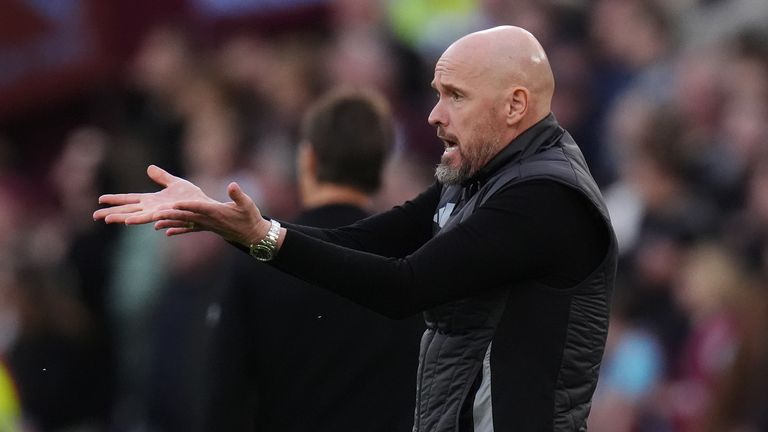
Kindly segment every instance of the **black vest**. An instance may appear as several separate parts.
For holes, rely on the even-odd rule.
[[[480,295],[445,304],[425,312],[426,330],[422,338],[418,372],[414,432],[473,431],[477,432],[538,431],[586,431],[586,419],[595,387],[607,333],[610,296],[614,282],[617,254],[615,237],[611,235],[611,243],[605,258],[589,277],[573,288],[558,290],[533,281],[486,292]],[[572,188],[585,195],[602,216],[607,227],[612,232],[609,216],[598,188],[590,174],[582,154],[569,134],[558,125],[553,115],[549,115],[510,143],[466,185],[444,187],[434,219],[436,235],[466,219],[486,200],[503,187],[535,179],[550,179]],[[568,314],[566,329],[552,328],[553,337],[536,340],[526,336],[525,326],[532,323],[525,308],[531,302],[552,306],[554,313]],[[530,373],[543,358],[555,362],[555,374],[541,377],[541,389],[523,388],[520,377]],[[551,360],[552,352],[559,353],[563,358]]]

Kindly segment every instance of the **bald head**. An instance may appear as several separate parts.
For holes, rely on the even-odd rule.
[[[529,32],[519,27],[509,26],[500,26],[467,35],[456,41],[446,50],[441,59],[447,58],[472,68],[472,74],[486,81],[488,85],[497,87],[498,91],[513,86],[525,87],[530,93],[529,108],[531,117],[537,121],[550,113],[552,96],[554,89],[554,80],[549,61],[543,48],[536,38]]]
[[[443,54],[436,64],[432,87],[437,91],[438,99],[427,121],[436,127],[438,136],[445,144],[445,150],[435,176],[444,184],[461,183],[472,176],[510,142],[550,113],[554,82],[547,56],[538,41],[529,32],[517,27],[503,26],[470,34],[453,43]]]

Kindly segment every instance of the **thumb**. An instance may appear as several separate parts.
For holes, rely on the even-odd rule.
[[[228,195],[235,203],[239,207],[244,207],[250,204],[252,201],[242,190],[236,181],[229,184],[227,189]]]
[[[155,182],[163,187],[167,187],[171,183],[179,178],[172,175],[163,169],[155,165],[150,165],[147,169],[147,173],[150,178]]]

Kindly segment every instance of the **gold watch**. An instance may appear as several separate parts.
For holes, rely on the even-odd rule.
[[[276,254],[277,250],[277,243],[281,226],[277,220],[271,219],[271,226],[266,236],[257,243],[250,244],[249,249],[249,254],[254,258],[260,261],[266,262],[272,260]]]

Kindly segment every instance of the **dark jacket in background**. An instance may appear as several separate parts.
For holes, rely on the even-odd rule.
[[[424,325],[420,315],[404,320],[391,320],[329,292],[314,287],[265,265],[261,265],[245,254],[237,252],[229,286],[222,291],[220,315],[211,350],[210,400],[206,405],[207,416],[206,427],[208,431],[258,431],[263,432],[320,431],[340,431],[393,432],[410,430],[413,419],[419,340]],[[330,205],[306,211],[296,220],[297,224],[326,228],[348,225],[368,215],[360,209],[346,205]]]

